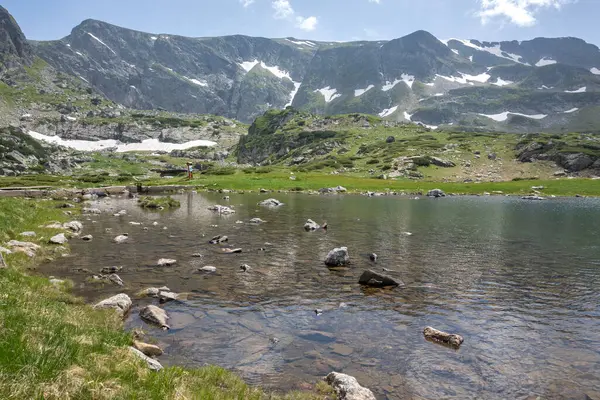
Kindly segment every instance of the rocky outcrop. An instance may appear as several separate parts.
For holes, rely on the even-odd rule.
[[[0,74],[3,70],[23,66],[28,66],[32,64],[34,59],[34,55],[30,44],[21,30],[18,24],[12,16],[4,7],[0,6]]]
[[[107,299],[103,300],[93,306],[97,309],[114,309],[118,314],[122,316],[127,313],[130,309],[132,305],[131,299],[128,295],[124,294],[119,294],[114,296]]]
[[[335,372],[331,372],[325,379],[328,384],[332,386],[339,400],[377,400],[372,392],[372,391],[366,388],[362,387],[354,377],[348,375]]]
[[[349,265],[350,259],[347,247],[339,247],[341,248],[336,248],[330,251],[327,256],[325,260],[325,265],[331,267],[337,267]]]

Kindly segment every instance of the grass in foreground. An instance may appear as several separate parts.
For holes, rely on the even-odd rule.
[[[299,400],[328,398],[323,384],[316,385],[320,393],[296,393],[280,396],[267,394],[260,389],[250,387],[232,373],[214,366],[197,369],[169,367],[158,373],[149,371],[144,363],[126,350],[132,339],[130,334],[123,331],[120,319],[112,311],[96,311],[65,291],[65,287],[55,287],[45,278],[26,275],[25,271],[44,259],[53,255],[50,248],[44,246],[32,260],[23,254],[5,255],[9,267],[0,270],[0,393],[2,399],[179,399],[294,399]],[[21,231],[36,231],[39,235],[35,239],[42,247],[51,233],[38,227],[53,220],[62,221],[66,216],[49,201],[28,201],[21,199],[0,199],[0,244],[15,238]]]

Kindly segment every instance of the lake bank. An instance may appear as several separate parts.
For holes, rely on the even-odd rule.
[[[326,397],[317,390],[271,397],[260,389],[249,386],[236,376],[219,367],[207,367],[196,369],[168,367],[157,373],[148,370],[148,366],[128,350],[133,338],[131,333],[123,330],[123,322],[115,312],[94,310],[80,299],[69,294],[70,282],[32,275],[27,271],[34,270],[42,263],[54,259],[60,259],[69,252],[67,247],[48,245],[49,237],[64,230],[53,228],[39,228],[53,221],[65,222],[77,217],[78,209],[68,209],[73,215],[68,216],[58,202],[15,199],[0,199],[0,241],[3,245],[13,239],[35,244],[28,248],[14,247],[12,253],[3,252],[3,259],[7,267],[0,267],[0,281],[3,291],[0,313],[3,328],[0,332],[0,397],[7,399],[42,398],[49,399],[80,398],[110,399],[117,398],[175,398],[179,397],[209,399],[254,399],[273,398],[307,400],[319,400]],[[24,232],[35,232],[35,236],[20,234]],[[28,255],[26,249],[34,249]]]

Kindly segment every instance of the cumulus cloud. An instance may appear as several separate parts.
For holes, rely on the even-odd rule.
[[[254,3],[255,0],[240,0],[240,2],[244,8],[246,8],[250,6],[250,5]]]
[[[294,20],[297,28],[307,31],[311,31],[315,30],[318,23],[318,18],[314,16],[305,17],[297,15],[291,4],[289,0],[272,0],[272,7],[275,12],[273,17],[277,19],[281,19]]]
[[[482,24],[486,24],[494,19],[507,20],[512,23],[519,26],[524,27],[533,26],[536,22],[536,14],[541,10],[545,8],[550,8],[559,9],[564,5],[572,2],[574,0],[479,0],[480,5],[480,9],[476,14],[481,20]]]

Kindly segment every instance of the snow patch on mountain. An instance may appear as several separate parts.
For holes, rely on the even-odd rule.
[[[205,140],[197,140],[179,144],[171,143],[165,143],[161,142],[157,139],[148,139],[138,143],[125,143],[112,139],[95,141],[81,140],[67,140],[63,139],[58,136],[48,136],[30,130],[28,133],[34,139],[81,151],[99,151],[109,149],[115,149],[116,152],[145,151],[165,151],[169,152],[175,150],[183,150],[195,147],[211,147],[216,145],[216,142]]]
[[[292,81],[294,85],[294,89],[291,93],[290,96],[290,100],[284,107],[284,108],[292,105],[294,99],[300,88],[301,84],[302,83],[298,82]]]
[[[553,59],[544,57],[545,58],[540,59],[535,65],[536,67],[540,67],[550,65],[556,64],[558,62],[554,60]]]
[[[260,63],[260,61],[256,60],[252,61],[246,61],[239,64],[246,72],[250,72],[256,65]]]
[[[290,42],[299,46],[303,46],[314,47],[316,46],[316,44],[309,41],[296,41],[289,39],[284,39],[289,42]]]
[[[87,32],[88,35],[110,50],[114,55],[117,55],[115,51],[107,45],[101,40],[97,37],[92,34],[93,33]]]
[[[384,118],[396,112],[398,108],[398,106],[395,106],[388,109],[384,109],[381,113],[377,114],[381,117]]]
[[[504,86],[509,85],[514,83],[514,82],[506,80],[506,81],[498,77],[496,82],[492,82],[491,84],[493,85],[500,86]]]
[[[516,115],[525,117],[538,120],[545,118],[548,115],[544,114],[529,115],[515,112],[506,111],[498,114],[478,114],[480,115],[494,120],[500,122],[506,121],[508,118],[509,114],[512,115]]]
[[[395,87],[395,86],[401,82],[405,82],[408,87],[412,89],[413,83],[414,85],[415,78],[414,76],[407,74],[401,74],[401,75],[400,79],[397,79],[392,82],[388,81],[382,86],[382,90],[384,91],[388,91]]]
[[[405,111],[404,112],[404,117],[407,121],[411,121],[412,117],[412,115]]]
[[[196,84],[196,85],[204,87],[208,86],[208,83],[205,81],[203,81],[193,78],[184,77],[184,78],[192,83]]]
[[[600,75],[600,69],[599,69],[595,67],[591,68],[590,71],[591,73],[596,75]]]
[[[572,108],[572,109],[565,111],[562,112],[564,113],[571,113],[575,112],[579,110],[579,108]]]
[[[356,89],[354,92],[354,96],[357,97],[358,97],[365,93],[375,87],[373,86],[375,85],[370,85],[366,87],[368,88],[362,89]]]
[[[587,89],[585,86],[578,89],[570,91],[569,90],[565,90],[565,93],[585,93]]]
[[[484,51],[494,55],[498,57],[507,59],[517,63],[528,65],[526,62],[521,61],[522,57],[516,54],[506,52],[502,50],[500,44],[496,44],[491,47],[482,47],[477,45],[473,43],[469,40],[459,39],[449,39],[452,40],[456,40],[462,43],[466,46],[480,51]],[[446,43],[447,46],[447,40]]]
[[[437,74],[436,76],[444,79],[449,81],[464,84],[472,84],[471,81],[475,81],[477,82],[484,83],[488,81],[491,76],[487,73],[483,73],[478,75],[472,75],[461,73],[461,77],[451,76],[450,77]]]
[[[337,93],[337,89],[333,88],[333,89],[329,86],[326,87],[321,89],[314,90],[315,93],[320,93],[324,96],[326,104],[327,103],[328,103],[339,97],[341,97],[341,94]]]
[[[458,55],[460,55],[458,50],[454,49],[450,49],[453,50],[451,51]]]

